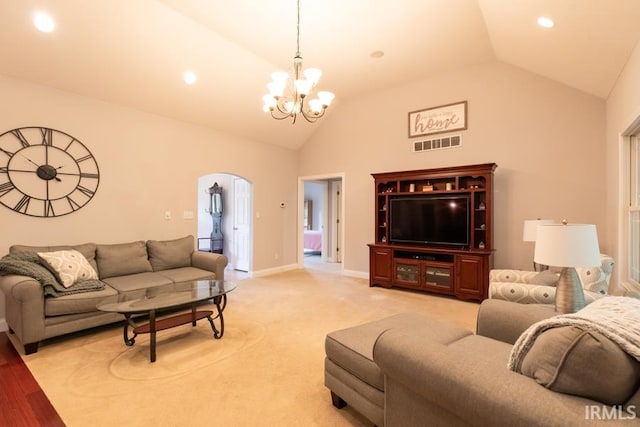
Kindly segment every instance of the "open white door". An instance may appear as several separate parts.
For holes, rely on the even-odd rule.
[[[251,184],[247,181],[243,179],[234,179],[234,225],[233,229],[234,235],[234,253],[236,257],[234,268],[241,271],[249,271],[250,267],[250,254],[251,246],[250,242],[251,214]]]

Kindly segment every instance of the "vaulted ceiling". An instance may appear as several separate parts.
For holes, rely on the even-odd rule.
[[[296,45],[296,0],[10,0],[0,1],[0,74],[29,81],[209,127],[251,139],[294,149],[304,144],[321,122],[311,125],[299,120],[293,127],[288,120],[276,121],[262,111],[262,99],[271,71],[290,68]],[[320,87],[336,93],[336,105],[368,92],[495,59],[509,63],[596,96],[606,98],[640,37],[640,0],[301,0],[301,51],[306,65],[323,69]],[[51,33],[39,33],[32,24],[34,11],[45,10],[55,18],[57,29]],[[535,24],[538,16],[547,16],[555,20],[555,27],[547,30]],[[188,87],[181,78],[184,70],[192,70],[198,77],[196,84]],[[384,51],[382,58],[372,58],[373,51]]]

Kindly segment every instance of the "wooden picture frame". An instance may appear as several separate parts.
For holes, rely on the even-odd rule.
[[[408,134],[409,138],[450,132],[467,129],[467,101],[464,101],[455,103],[414,111],[408,113]]]

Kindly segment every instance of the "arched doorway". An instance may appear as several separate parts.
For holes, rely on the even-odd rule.
[[[253,184],[242,177],[226,173],[215,173],[201,176],[198,180],[198,249],[220,251],[229,259],[227,271],[234,272],[251,273],[253,248],[252,215]],[[215,225],[218,220],[220,224],[220,233],[222,237],[221,247],[217,246],[217,242],[213,242],[211,238],[215,235],[216,240],[220,237]],[[212,193],[221,193],[221,206],[217,205]],[[233,277],[238,277],[235,273]]]

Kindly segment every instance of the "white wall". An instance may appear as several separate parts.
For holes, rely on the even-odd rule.
[[[613,238],[618,237],[620,223],[618,214],[622,207],[622,195],[618,190],[620,186],[620,172],[622,159],[621,152],[621,141],[620,136],[640,114],[640,45],[637,45],[609,96],[606,105],[606,186],[608,190],[606,196],[606,204],[607,216],[606,233]],[[620,283],[620,278],[622,274],[622,262],[617,262],[614,268],[614,283]],[[620,261],[620,248],[613,248],[612,253],[614,260]]]
[[[374,192],[371,173],[494,162],[498,164],[495,177],[495,267],[530,268],[533,255],[533,245],[521,241],[523,220],[539,217],[597,224],[602,251],[612,251],[615,239],[603,232],[605,227],[605,105],[603,100],[506,64],[493,62],[386,90],[375,92],[348,103],[339,104],[299,153],[299,176],[309,176],[339,171],[345,173],[345,247],[343,251],[345,270],[368,272],[368,244],[374,240],[373,210]],[[462,132],[464,145],[459,148],[413,154],[407,134],[407,112],[464,100],[468,100],[468,130]]]
[[[215,172],[226,172],[244,177],[253,183],[253,208],[261,217],[254,219],[254,240],[253,267],[255,271],[296,263],[296,229],[297,155],[292,151],[224,134],[216,131],[38,85],[0,76],[0,91],[3,101],[0,105],[0,128],[2,132],[25,126],[46,126],[66,132],[77,138],[91,150],[99,164],[101,176],[97,193],[87,205],[75,213],[57,218],[39,218],[24,216],[0,205],[0,254],[6,254],[11,244],[43,245],[76,244],[85,242],[114,243],[151,239],[171,239],[197,233],[197,219],[182,220],[183,211],[198,211],[198,177]],[[4,316],[4,301],[0,299],[0,321]],[[171,211],[173,220],[164,219],[164,211]],[[285,201],[288,208],[280,209],[279,201]]]

